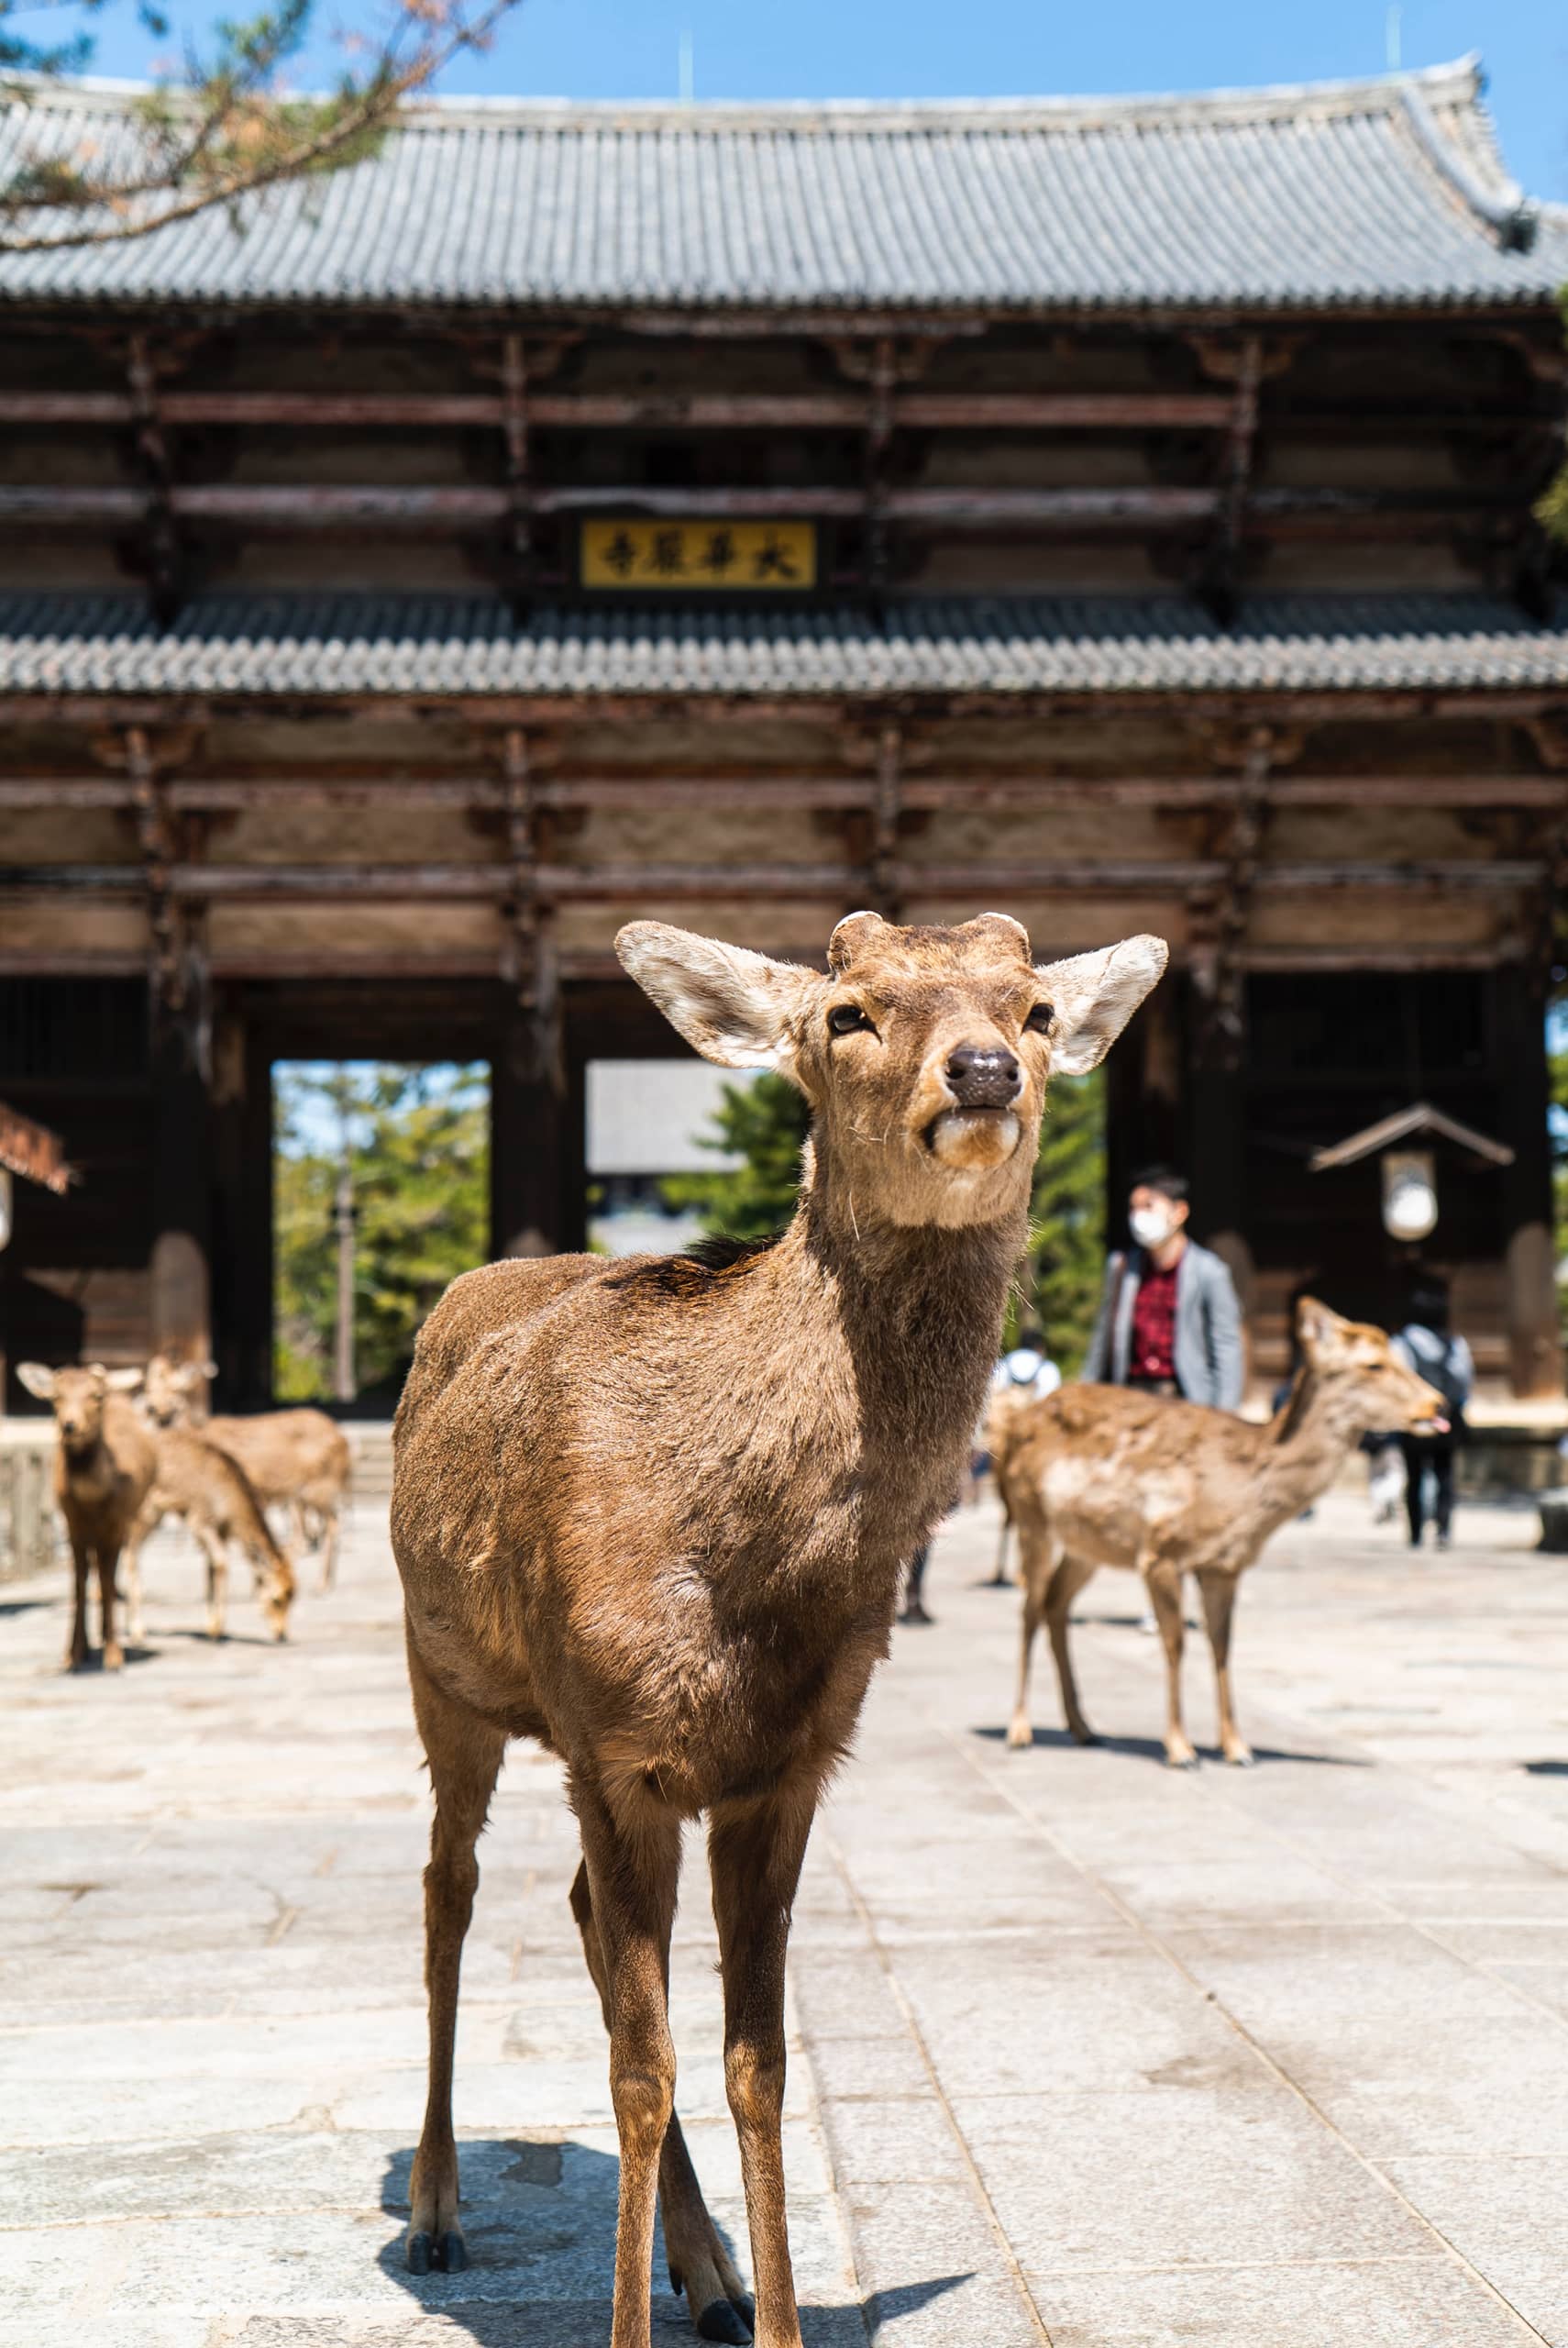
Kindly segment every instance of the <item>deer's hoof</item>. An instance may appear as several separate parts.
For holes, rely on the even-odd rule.
[[[1245,1746],[1239,1746],[1225,1753],[1224,1758],[1228,1766],[1236,1767],[1248,1768],[1253,1766],[1254,1756],[1251,1749]]]
[[[707,2340],[735,2344],[734,2348],[747,2348],[753,2337],[754,2313],[752,2301],[745,2299],[737,2304],[727,2299],[716,2299],[704,2308],[698,2319],[696,2328],[700,2336]]]
[[[1025,1749],[1032,1744],[1032,1729],[1029,1720],[1016,1717],[1010,1722],[1006,1741],[1008,1747],[1011,1749]]]
[[[425,2229],[410,2233],[406,2246],[406,2262],[410,2272],[417,2276],[426,2276],[433,2272],[458,2273],[465,2270],[469,2264],[466,2243],[460,2230],[451,2229],[437,2235]]]
[[[1199,1766],[1199,1758],[1196,1751],[1167,1752],[1167,1766],[1175,1769],[1185,1771],[1196,1771]]]
[[[1084,1747],[1093,1747],[1100,1744],[1102,1739],[1086,1723],[1081,1722],[1075,1725],[1070,1725],[1070,1733],[1076,1744]]]
[[[124,1652],[118,1645],[105,1646],[103,1657],[103,1667],[105,1671],[116,1672],[120,1671],[124,1665]]]

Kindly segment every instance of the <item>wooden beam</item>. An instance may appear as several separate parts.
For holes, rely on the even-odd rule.
[[[910,429],[1007,431],[1225,430],[1235,414],[1233,400],[1220,393],[992,392],[976,389],[952,393],[896,391],[892,404],[894,425]],[[159,404],[165,426],[305,429],[502,428],[504,403],[496,393],[182,391],[163,390]],[[592,430],[864,430],[867,403],[857,393],[702,394],[674,391],[635,393],[552,393],[530,394],[527,417],[536,426]],[[1405,436],[1414,430],[1497,434],[1553,425],[1559,415],[1557,403],[1412,398],[1393,401],[1336,402],[1279,393],[1270,398],[1272,426],[1301,433]],[[135,419],[131,402],[121,393],[0,391],[0,426],[127,426]]]
[[[1124,430],[1224,428],[1232,405],[1223,394],[1198,393],[917,392],[894,390],[889,404],[894,427],[939,430]],[[644,393],[534,393],[527,399],[528,422],[535,426],[593,430],[865,430],[869,402],[858,393],[702,394],[674,392]],[[335,429],[502,428],[506,401],[493,393],[414,393],[171,391],[163,392],[159,405],[165,425]],[[0,425],[125,426],[134,420],[131,402],[116,393],[0,392]]]
[[[531,786],[535,805],[554,810],[646,811],[729,808],[850,810],[871,807],[877,792],[873,777],[790,776],[747,771],[731,774],[567,775],[537,778]],[[1228,776],[1026,775],[934,776],[904,775],[899,803],[906,811],[1027,813],[1109,805],[1191,812],[1233,805],[1245,786]],[[171,809],[221,813],[327,807],[354,811],[386,806],[501,810],[505,788],[491,776],[389,775],[329,770],[319,775],[288,773],[171,780],[163,787]],[[1519,775],[1419,775],[1359,774],[1279,777],[1271,781],[1270,798],[1279,807],[1356,806],[1568,811],[1568,779],[1536,773]],[[127,808],[135,803],[130,784],[115,776],[38,775],[0,778],[0,810]]]
[[[171,863],[163,884],[173,899],[319,902],[505,902],[515,889],[512,867],[478,863],[263,865]],[[863,867],[840,864],[734,865],[647,862],[538,866],[533,876],[537,897],[553,902],[642,901],[659,898],[705,900],[836,899],[874,887],[876,877]],[[923,865],[889,860],[883,878],[898,898],[942,899],[1096,893],[1187,896],[1222,885],[1230,868],[1224,858],[1081,859]],[[1260,867],[1253,886],[1275,893],[1350,891],[1378,893],[1510,892],[1539,885],[1547,868],[1540,860],[1476,858],[1383,863],[1372,861],[1288,861]],[[141,895],[147,884],[140,868],[132,864],[61,865],[0,868],[0,888],[7,894]]]
[[[222,980],[291,982],[372,980],[413,983],[430,979],[494,982],[494,954],[443,949],[425,958],[406,952],[278,949],[250,946],[213,954],[212,975]],[[1247,969],[1263,974],[1386,973],[1490,969],[1511,964],[1509,939],[1490,946],[1442,947],[1377,944],[1289,944],[1249,947],[1244,957]],[[67,942],[14,950],[0,940],[0,980],[26,977],[135,978],[145,972],[145,958],[131,953],[86,951]],[[562,981],[630,982],[612,950],[563,947],[558,958]],[[819,958],[822,941],[774,940],[767,950],[808,963]],[[1189,958],[1178,946],[1172,959],[1179,968]]]
[[[161,500],[176,519],[293,530],[365,527],[441,531],[493,526],[512,514],[513,493],[503,485],[171,484]],[[1129,485],[1080,488],[912,487],[888,491],[878,508],[889,521],[977,528],[1055,527],[1067,531],[1173,526],[1210,522],[1222,511],[1225,493],[1213,488]],[[1317,488],[1255,489],[1247,501],[1246,528],[1314,537],[1426,533],[1467,518],[1518,522],[1526,509],[1514,492],[1486,488],[1405,490]],[[861,518],[867,512],[866,491],[819,487],[686,489],[540,486],[531,500],[535,513],[646,515],[702,519]],[[0,484],[0,524],[134,526],[147,519],[155,497],[145,486]]]

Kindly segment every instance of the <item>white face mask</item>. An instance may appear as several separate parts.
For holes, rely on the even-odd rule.
[[[1157,1248],[1172,1236],[1176,1225],[1168,1210],[1152,1207],[1132,1210],[1129,1216],[1129,1225],[1133,1240],[1146,1249]]]

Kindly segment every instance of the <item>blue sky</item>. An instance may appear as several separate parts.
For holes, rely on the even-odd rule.
[[[1096,6],[1054,5],[1047,0],[525,0],[487,59],[468,61],[447,83],[453,92],[600,98],[672,97],[678,94],[681,36],[690,34],[698,98],[878,97],[1057,94],[1203,87],[1358,75],[1384,69],[1389,34],[1387,0],[1131,0]],[[1406,0],[1397,13],[1402,61],[1410,66],[1441,62],[1479,48],[1491,77],[1491,102],[1510,168],[1532,193],[1568,199],[1568,7],[1557,0]],[[154,46],[136,27],[126,0],[109,0],[102,22],[97,71],[126,75],[146,72]],[[188,8],[174,1],[175,23],[188,28],[226,11],[204,0]],[[353,24],[370,21],[360,0],[322,13]]]

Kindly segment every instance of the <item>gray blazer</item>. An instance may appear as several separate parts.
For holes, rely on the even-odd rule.
[[[1189,1241],[1177,1268],[1174,1345],[1175,1379],[1184,1399],[1230,1411],[1239,1408],[1243,1389],[1244,1372],[1240,1307],[1231,1275],[1221,1257]],[[1080,1377],[1084,1382],[1126,1383],[1128,1378],[1134,1303],[1147,1259],[1143,1250],[1135,1247],[1126,1254],[1113,1253],[1109,1259],[1099,1308]],[[1122,1267],[1114,1332],[1109,1326],[1111,1300]]]

